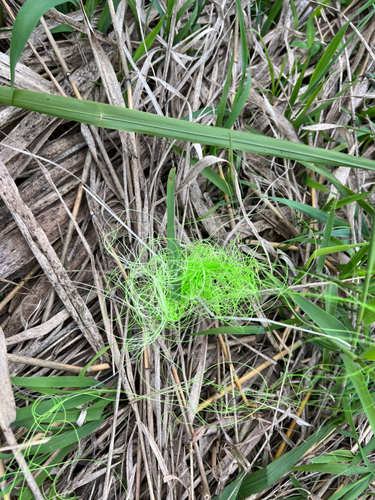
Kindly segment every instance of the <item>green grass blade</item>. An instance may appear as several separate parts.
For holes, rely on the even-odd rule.
[[[341,419],[336,419],[326,426],[320,429],[309,437],[306,441],[270,464],[266,468],[253,473],[244,478],[239,493],[239,498],[247,498],[253,494],[258,493],[273,485],[296,464],[309,449],[315,444],[320,442],[337,427],[341,423]]]
[[[343,280],[349,277],[352,277],[357,274],[360,263],[363,264],[367,259],[368,248],[363,246],[358,252],[353,255],[350,260],[344,267],[342,271],[339,276],[339,280]]]
[[[180,277],[181,271],[180,266],[181,254],[181,250],[175,235],[175,175],[176,171],[173,167],[169,173],[167,185],[167,244],[169,251],[169,257],[171,280],[172,280],[171,287],[171,296],[173,300],[181,300],[181,284]]]
[[[23,5],[18,13],[13,26],[10,48],[10,65],[11,85],[14,86],[15,71],[15,67],[32,32],[37,25],[40,19],[47,11],[56,6],[67,2],[69,0],[27,0]]]
[[[307,21],[306,30],[307,45],[308,49],[310,49],[314,43],[315,35],[314,16],[310,16]]]
[[[347,345],[351,340],[351,332],[338,320],[330,315],[325,311],[311,302],[301,295],[293,294],[292,296],[293,300],[307,315],[312,321],[327,334],[328,337],[333,338],[346,343]]]
[[[224,335],[255,335],[264,334],[265,332],[264,328],[260,326],[231,326],[227,327],[222,327],[191,333],[195,336],[206,335],[215,335],[219,334]]]
[[[158,35],[161,28],[165,19],[165,15],[164,15],[156,26],[140,45],[135,52],[133,56],[133,61],[136,62],[149,50],[155,40],[157,35]],[[129,70],[131,67],[130,62],[129,64]]]
[[[322,250],[326,249],[329,245],[331,238],[334,222],[336,206],[336,198],[334,205],[330,211],[328,218],[327,223],[325,227],[323,236],[321,244],[321,248]],[[324,254],[319,256],[318,261],[316,267],[316,272],[322,272],[325,262],[325,258]]]
[[[364,326],[369,326],[374,323],[375,323],[375,298],[373,298],[366,304],[366,308],[363,316],[363,320],[362,322]]]
[[[193,25],[197,17],[198,13],[198,8],[199,6],[197,1],[196,0],[193,12],[186,23],[180,30],[174,38],[173,41],[173,45],[175,45],[185,38],[187,34]]]
[[[347,356],[342,353],[342,358],[348,375],[356,390],[364,411],[365,411],[367,418],[372,429],[373,434],[375,434],[375,408],[365,380],[363,374],[363,369],[360,365],[356,363]]]
[[[230,145],[228,131],[223,129],[133,110],[96,102],[79,100],[70,98],[15,89],[12,98],[12,89],[0,86],[0,103],[34,111],[69,120],[86,123],[105,128],[127,131],[178,140],[201,143],[229,149]],[[262,155],[272,156],[304,162],[334,166],[342,166],[375,170],[375,164],[372,160],[348,155],[334,151],[310,147],[305,145],[263,136],[237,131],[231,131],[231,139],[234,150],[246,151]]]
[[[367,264],[366,272],[361,299],[361,304],[358,312],[357,319],[357,325],[356,332],[359,333],[365,313],[367,300],[371,278],[373,273],[373,269],[375,264],[375,217],[373,217],[371,234]]]
[[[332,474],[340,476],[341,475],[347,476],[360,475],[368,473],[369,472],[368,467],[354,466],[347,464],[333,463],[328,464],[311,464],[303,466],[293,467],[292,471],[300,471],[312,473],[312,472],[321,473]]]
[[[272,6],[268,14],[268,18],[267,19],[263,25],[261,32],[262,37],[266,35],[271,27],[274,21],[280,12],[282,8],[283,2],[283,0],[276,0],[276,1]]]
[[[11,380],[14,385],[37,391],[40,389],[48,388],[71,387],[79,388],[86,387],[91,387],[99,383],[94,379],[75,376],[57,376],[55,377],[12,377]],[[103,384],[100,388],[106,388]]]
[[[310,265],[311,261],[315,259],[317,257],[323,257],[323,259],[326,254],[327,255],[348,250],[349,249],[364,246],[367,250],[369,245],[368,243],[362,243],[360,244],[352,244],[346,245],[346,244],[334,246],[323,248],[321,248],[313,252],[308,261],[306,264],[306,268]],[[318,268],[317,271],[318,273]]]
[[[278,202],[286,205],[295,210],[297,210],[320,222],[328,223],[329,215],[328,213],[316,208],[306,205],[302,203],[291,200],[275,197],[270,197],[268,198]],[[341,219],[334,217],[333,223],[334,227],[350,227],[349,223]]]
[[[225,487],[223,492],[221,495],[219,500],[234,500],[236,497],[242,483],[244,476],[243,471],[234,481]]]
[[[105,416],[100,419],[86,424],[79,428],[65,432],[59,434],[52,437],[48,442],[36,447],[33,447],[29,453],[32,454],[50,453],[74,443],[93,433],[97,428],[101,426],[105,419]]]
[[[368,474],[357,481],[346,485],[342,488],[333,494],[328,500],[341,500],[339,499],[348,500],[354,500],[358,499],[361,495],[367,488],[370,483],[373,479],[372,475]]]
[[[334,37],[324,52],[322,56],[317,64],[313,73],[310,79],[309,86],[307,90],[300,100],[303,100],[308,97],[324,76],[329,70],[332,65],[332,63],[335,54],[349,26],[349,20],[338,32]]]
[[[64,459],[72,449],[73,445],[68,445],[70,446],[66,446],[60,450],[58,452],[54,457],[51,457],[51,461],[40,470],[36,476],[35,479],[38,486],[41,486],[50,474],[51,470],[56,466],[62,465]],[[35,498],[34,495],[29,488],[22,490],[22,495],[21,493],[22,500],[32,500]]]
[[[229,90],[231,80],[233,63],[234,59],[234,56],[232,55],[228,71],[224,85],[218,109],[216,122],[215,126],[217,127],[221,127],[223,120],[227,103],[227,101]]]
[[[106,34],[112,21],[109,9],[108,3],[106,3],[103,9],[99,18],[97,26],[97,30],[105,34]],[[113,0],[114,8],[117,12],[117,8],[120,2],[120,0]]]

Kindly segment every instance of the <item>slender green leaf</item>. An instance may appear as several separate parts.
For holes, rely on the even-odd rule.
[[[363,243],[359,244],[354,244],[346,245],[346,244],[334,246],[323,248],[318,249],[313,252],[305,266],[308,267],[312,260],[313,260],[317,257],[319,257],[327,255],[344,251],[346,251],[349,249],[364,246],[367,250],[369,246],[369,243]],[[319,272],[322,270],[317,268],[317,272]]]
[[[271,27],[273,23],[273,22],[280,12],[283,4],[283,0],[276,0],[272,5],[268,14],[268,16],[262,28],[261,33],[262,36],[266,35]]]
[[[368,474],[357,481],[346,485],[342,488],[329,497],[329,500],[338,500],[342,498],[344,500],[355,500],[361,497],[361,495],[367,488],[370,483],[373,479],[372,475]]]
[[[173,45],[177,44],[186,37],[187,34],[193,25],[197,17],[198,13],[198,3],[196,0],[193,12],[186,23],[180,30],[174,38],[173,41]]]
[[[308,317],[330,337],[342,341],[349,344],[351,340],[351,332],[338,320],[330,315],[325,311],[311,302],[301,295],[293,294],[292,297],[295,303],[306,313]]]
[[[303,178],[303,180],[306,185],[307,186],[314,189],[324,191],[328,193],[330,192],[328,189],[318,182],[312,179],[311,178],[310,176],[306,174]]]
[[[301,211],[310,217],[319,221],[319,222],[323,222],[327,223],[329,218],[329,214],[317,208],[311,207],[302,203],[291,200],[275,197],[270,197],[268,198],[278,202],[286,205],[295,210]],[[341,219],[334,217],[333,223],[334,227],[350,227],[349,223]]]
[[[362,323],[366,309],[367,298],[368,296],[370,283],[373,272],[373,269],[375,265],[375,214],[372,221],[372,228],[369,249],[367,265],[365,279],[363,284],[363,288],[361,298],[361,302],[358,313],[357,318],[357,325],[356,332],[359,333]]]
[[[323,237],[321,244],[321,250],[326,249],[329,245],[333,228],[336,206],[336,198],[334,205],[330,211],[326,226],[325,227]],[[325,262],[325,256],[320,254],[316,267],[316,272],[320,272],[323,270]]]
[[[364,411],[365,411],[367,418],[372,429],[373,434],[375,434],[375,409],[373,401],[368,389],[368,387],[363,375],[362,367],[347,356],[342,353],[342,357],[348,375],[356,390]]]
[[[106,2],[99,18],[97,26],[97,30],[105,34],[107,32],[112,21],[109,9],[108,3]],[[113,0],[114,8],[117,12],[117,8],[120,2],[120,0]]]
[[[85,378],[77,376],[58,376],[54,377],[12,377],[11,380],[14,385],[27,388],[37,390],[37,388],[72,387],[78,388],[87,387],[91,387],[99,385],[104,389],[105,387],[104,385],[100,385],[97,380],[89,378]]]
[[[314,42],[315,36],[315,31],[314,20],[313,16],[310,16],[308,19],[306,28],[307,46],[310,49],[312,46]]]
[[[69,445],[77,442],[87,436],[91,434],[97,429],[101,426],[105,419],[103,416],[101,419],[91,422],[78,428],[61,433],[52,437],[48,442],[36,447],[32,447],[28,454],[36,454],[48,453],[53,452]]]
[[[294,467],[292,470],[307,472],[313,472],[333,474],[338,476],[342,475],[346,476],[361,475],[369,472],[366,467],[356,466],[350,466],[347,464],[334,463],[326,464],[320,463],[322,464],[313,464],[302,466]]]
[[[255,472],[245,477],[239,492],[239,496],[246,498],[253,494],[258,493],[272,486],[294,466],[313,445],[319,443],[337,427],[341,423],[341,419],[335,419],[328,425],[320,429],[298,446],[270,464],[264,469]]]
[[[368,197],[369,197],[370,193],[365,192],[367,193],[361,193],[355,194],[348,196],[337,202],[336,208],[338,209],[351,203],[362,200]]]
[[[339,449],[332,452],[327,453],[323,455],[312,458],[311,461],[313,464],[322,463],[346,463],[352,461],[354,457],[354,454],[348,450]]]
[[[32,32],[37,25],[40,19],[46,12],[52,8],[67,2],[69,0],[27,0],[22,6],[18,13],[13,26],[9,58],[10,56],[10,65],[11,85],[14,86],[15,71],[15,67],[30,36]]]
[[[222,327],[191,333],[195,336],[204,335],[215,335],[219,334],[224,335],[255,335],[264,334],[265,332],[264,328],[260,326],[231,326],[227,327]]]
[[[177,140],[202,143],[223,148],[230,148],[228,130],[223,129],[152,114],[96,102],[79,100],[71,98],[14,89],[13,97],[11,88],[0,87],[0,103],[14,106],[74,121],[86,123],[105,128],[127,131]],[[309,146],[259,135],[236,131],[231,131],[230,135],[234,150],[246,151],[258,154],[271,156],[318,164],[375,170],[375,163],[371,160],[359,157],[346,155],[335,151],[309,147]],[[329,171],[321,166],[320,172],[325,172],[326,178],[330,175]],[[338,219],[343,226],[349,225]],[[314,172],[319,170],[315,164]],[[320,220],[315,214],[313,218]],[[308,164],[308,168],[314,168]]]
[[[236,498],[241,485],[244,477],[243,473],[241,473],[234,481],[225,487],[223,492],[221,495],[219,500],[235,500]]]
[[[334,55],[340,44],[350,24],[349,20],[337,33],[333,38],[329,45],[325,50],[323,55],[318,62],[312,75],[310,79],[308,90],[306,91],[305,96],[315,87],[329,70],[331,66],[330,64],[334,57]]]
[[[223,179],[215,172],[209,167],[205,167],[201,172],[202,175],[211,182],[223,192],[229,196],[233,196],[230,188],[226,181]]]
[[[61,33],[65,33],[69,32],[71,33],[75,33],[74,29],[70,26],[66,24],[62,24],[54,28],[51,28],[50,31],[53,34]]]
[[[175,235],[175,174],[176,170],[174,168],[169,172],[167,187],[167,244],[169,252],[169,261],[171,277],[171,297],[175,300],[181,300],[181,283],[180,279],[181,273],[180,261],[181,257],[181,250]]]
[[[369,326],[374,323],[375,323],[375,298],[373,298],[368,302],[367,302],[363,317],[363,321],[362,322],[364,326]],[[374,359],[375,361],[375,356]]]
[[[352,276],[357,275],[358,268],[359,268],[358,264],[367,261],[368,247],[362,247],[358,252],[353,255],[350,260],[344,267],[342,271],[339,276],[339,279],[342,280]]]
[[[232,75],[232,70],[234,58],[233,54],[230,62],[228,71],[224,85],[217,113],[217,117],[215,125],[217,127],[221,127],[222,125],[223,120],[226,108],[229,91],[230,84]]]
[[[160,20],[159,22],[151,32],[139,46],[133,55],[133,61],[136,62],[149,50],[156,38],[162,26],[165,19],[164,15]],[[130,68],[130,64],[129,62],[129,66]]]

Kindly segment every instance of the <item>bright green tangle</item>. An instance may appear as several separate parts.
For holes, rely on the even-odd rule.
[[[234,243],[222,248],[210,242],[198,242],[181,248],[180,260],[171,266],[171,252],[157,241],[151,243],[155,254],[150,256],[150,252],[145,248],[135,262],[126,262],[128,278],[126,282],[117,275],[117,284],[124,290],[126,306],[131,308],[133,318],[132,326],[141,328],[142,334],[131,337],[128,346],[130,350],[137,350],[154,341],[164,329],[175,329],[178,323],[182,326],[186,326],[194,319],[203,319],[213,317],[250,315],[253,309],[254,302],[259,299],[262,284],[261,265],[255,258],[246,256]],[[178,282],[180,286],[180,295],[173,294],[172,290]]]

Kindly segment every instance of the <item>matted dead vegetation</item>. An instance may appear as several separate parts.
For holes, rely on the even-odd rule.
[[[375,250],[372,240],[374,168],[369,161],[365,169],[325,165],[269,156],[152,136],[145,124],[145,135],[99,128],[3,104],[0,109],[0,363],[2,384],[0,420],[4,433],[0,451],[2,484],[0,498],[146,499],[346,499],[372,497],[374,435],[372,325],[375,287],[372,278]],[[375,28],[372,3],[354,0],[326,4],[296,0],[257,1],[119,2],[115,19],[111,1],[107,3],[87,1],[84,12],[71,3],[49,10],[32,33],[16,67],[15,88],[126,107],[153,114],[286,140],[371,160],[374,154],[373,87]],[[230,289],[211,302],[199,293],[190,316],[178,310],[168,323],[147,309],[148,292],[163,264],[147,264],[164,250],[188,249],[197,242],[252,259],[260,279],[259,297],[244,296],[220,310]],[[0,82],[10,87],[10,30],[22,2],[2,0]],[[143,324],[137,318],[136,294],[140,282],[144,283]],[[162,289],[152,292],[163,301]],[[134,287],[127,291],[129,275]]]

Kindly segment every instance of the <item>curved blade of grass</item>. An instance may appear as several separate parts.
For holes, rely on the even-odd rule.
[[[229,133],[231,138],[233,149],[251,152],[262,155],[279,157],[303,162],[318,163],[333,166],[344,166],[352,168],[362,168],[368,170],[375,170],[375,164],[372,160],[348,155],[334,151],[310,147],[305,145],[263,136],[236,131],[230,131],[223,129],[166,117],[160,116],[101,103],[15,89],[12,96],[12,89],[0,86],[0,103],[34,111],[65,119],[116,130],[121,130],[178,140],[211,145],[230,149]]]
[[[367,488],[370,483],[373,479],[372,475],[370,473],[364,477],[362,477],[359,481],[352,483],[346,485],[342,488],[329,497],[329,500],[338,500],[342,498],[345,500],[354,500],[358,499],[361,495]]]
[[[339,46],[349,26],[349,20],[338,32],[334,37],[324,52],[322,56],[318,62],[312,75],[310,79],[309,85],[307,90],[301,98],[301,102],[302,101],[307,98],[313,91],[316,86],[321,80],[324,76],[329,70],[333,63],[335,53]],[[343,46],[339,52],[339,54],[344,50],[345,46]]]
[[[30,405],[17,409],[16,419],[13,424],[13,426],[26,426],[24,423],[35,417],[34,416],[35,411],[39,416],[48,414],[55,408],[58,410],[63,409],[64,411],[68,411],[82,405],[87,405],[98,398],[102,398],[99,392],[95,391],[91,392],[80,393],[68,395],[57,399],[49,399],[42,401],[37,401]]]
[[[18,13],[13,26],[10,48],[10,67],[11,85],[13,88],[15,75],[15,67],[30,36],[32,32],[37,25],[40,19],[47,11],[56,6],[67,2],[69,0],[28,0],[23,5]]]
[[[293,300],[307,315],[312,321],[327,334],[328,337],[336,339],[345,343],[345,344],[349,344],[351,340],[351,332],[338,320],[319,307],[312,303],[302,295],[294,294],[292,296]]]
[[[303,181],[306,185],[308,187],[319,190],[329,193],[330,192],[328,189],[318,182],[314,180],[307,174],[305,174],[303,178]]]
[[[268,199],[271,199],[286,205],[295,210],[297,210],[320,222],[328,223],[329,218],[329,214],[319,209],[306,205],[302,203],[291,200],[275,197],[268,197]],[[334,217],[333,222],[334,227],[350,227],[349,223],[341,219]]]
[[[369,326],[375,322],[375,298],[373,298],[366,304],[366,308],[363,317],[363,321],[362,321],[364,326]]]
[[[109,9],[109,8],[107,1],[99,17],[97,26],[97,30],[103,33],[104,34],[106,34],[110,25],[112,21]],[[113,0],[113,4],[116,12],[118,7],[120,0]]]
[[[221,127],[223,120],[226,108],[226,106],[229,90],[232,73],[233,62],[234,60],[234,55],[232,55],[228,71],[224,85],[221,98],[220,101],[217,112],[217,117],[215,125],[217,127]]]
[[[49,476],[50,472],[56,465],[61,464],[64,458],[72,449],[73,445],[69,445],[60,450],[57,454],[47,465],[43,466],[43,469],[39,470],[35,478],[37,485],[40,486],[44,481]],[[0,491],[0,499],[5,497],[8,493],[9,495],[15,487],[19,482],[24,481],[23,475],[19,474],[11,483],[8,487]],[[32,500],[35,498],[34,495],[29,488],[21,489],[21,495],[17,498],[22,498],[22,500]],[[38,466],[34,462],[34,467]],[[10,497],[7,495],[7,499]]]
[[[360,305],[357,317],[357,324],[356,331],[357,335],[359,334],[366,309],[366,304],[369,291],[369,288],[375,262],[375,215],[372,222],[372,227],[367,264],[366,272],[361,299],[361,305]]]
[[[373,433],[375,436],[375,408],[365,380],[363,374],[363,370],[361,366],[356,363],[346,355],[342,354],[342,359],[344,363],[347,373],[355,388],[358,396],[362,404],[363,409],[365,412]]]
[[[247,498],[253,494],[258,493],[273,485],[297,463],[301,459],[303,455],[309,451],[311,447],[320,442],[334,430],[337,426],[341,424],[342,419],[335,419],[328,425],[320,429],[309,437],[306,441],[270,464],[266,468],[253,473],[244,478],[239,493],[239,498]]]
[[[44,481],[48,478],[51,470],[57,465],[61,464],[66,455],[71,451],[73,445],[68,445],[70,446],[66,446],[59,451],[56,456],[52,457],[51,461],[39,471],[35,478],[38,486],[42,485]],[[30,489],[28,488],[22,491],[22,500],[33,500],[34,496]]]
[[[220,497],[219,500],[235,500],[236,497],[242,482],[244,475],[242,472],[234,481],[225,487],[223,492]],[[214,499],[213,500],[217,499],[219,497],[214,497]]]
[[[261,33],[262,36],[265,36],[268,32],[271,27],[273,22],[281,10],[283,4],[283,0],[276,0],[276,1],[272,6],[269,11],[268,16],[262,28]]]
[[[145,54],[147,50],[149,50],[155,40],[157,35],[158,35],[166,16],[164,15],[156,26],[140,45],[135,52],[133,56],[133,61],[136,62]],[[129,62],[129,69],[131,69],[131,66]]]
[[[355,253],[348,263],[345,266],[339,276],[339,280],[343,280],[349,277],[356,275],[360,265],[364,263],[367,259],[368,249],[365,247],[360,249],[357,253]]]
[[[89,423],[81,427],[67,432],[63,432],[51,438],[48,443],[41,444],[40,446],[34,447],[29,451],[29,454],[35,454],[50,453],[74,443],[80,440],[94,432],[97,428],[101,426],[105,419],[105,417],[103,417],[98,420]]]
[[[313,260],[317,257],[325,256],[326,255],[335,253],[345,251],[352,248],[355,248],[363,246],[367,249],[369,245],[368,243],[360,243],[362,244],[339,245],[330,247],[322,248],[315,250],[311,256],[306,264],[307,268]],[[317,271],[318,273],[318,268]]]
[[[192,26],[195,21],[198,14],[198,2],[196,2],[195,5],[193,12],[186,23],[180,30],[174,38],[173,41],[173,45],[175,45],[184,39],[184,38]]]

